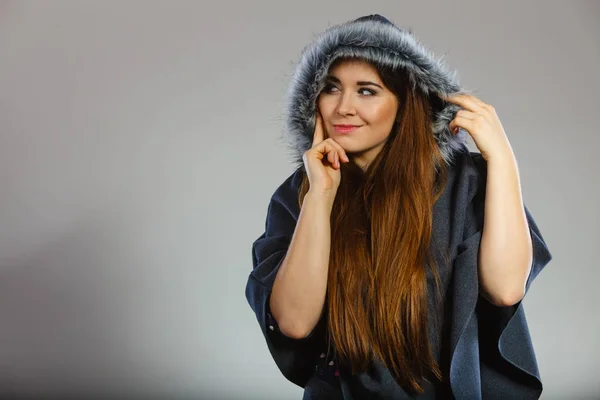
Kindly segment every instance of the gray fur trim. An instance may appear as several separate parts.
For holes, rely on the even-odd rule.
[[[469,93],[458,85],[457,72],[449,70],[444,64],[441,57],[437,57],[422,44],[410,30],[400,28],[377,13],[333,26],[319,35],[303,49],[298,63],[295,68],[285,100],[285,119],[284,134],[287,138],[296,164],[301,166],[303,153],[311,147],[315,121],[316,100],[325,83],[324,78],[331,64],[341,57],[359,57],[375,63],[404,69],[413,88],[418,87],[428,95],[448,95],[458,93]],[[467,133],[461,129],[459,134],[455,135],[449,130],[448,125],[460,107],[452,103],[442,102],[443,108],[433,116],[433,133],[444,160],[447,164],[451,164],[453,154],[463,146]]]

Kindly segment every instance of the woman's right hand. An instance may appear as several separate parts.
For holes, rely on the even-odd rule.
[[[345,150],[340,145],[331,138],[324,139],[324,133],[322,116],[318,110],[316,113],[316,121],[312,147],[304,153],[303,160],[310,184],[310,191],[315,193],[328,195],[334,198],[340,183],[341,177],[340,167],[342,162],[350,162]]]

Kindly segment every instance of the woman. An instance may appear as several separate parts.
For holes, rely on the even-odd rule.
[[[494,108],[461,89],[454,76],[407,31],[399,28],[380,15],[371,15],[329,28],[304,49],[287,96],[287,131],[291,136],[297,169],[274,193],[268,208],[265,232],[253,243],[253,269],[246,285],[246,296],[257,317],[272,357],[286,379],[304,388],[304,399],[418,399],[539,398],[542,386],[521,301],[534,278],[552,257],[534,220],[522,202],[516,161]],[[468,133],[481,153],[470,152],[463,142]]]

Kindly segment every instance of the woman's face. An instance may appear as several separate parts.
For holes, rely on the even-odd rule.
[[[364,170],[381,150],[390,134],[398,108],[398,100],[394,93],[384,86],[375,68],[367,62],[354,60],[341,62],[331,69],[328,76],[326,86],[317,100],[317,107],[323,118],[326,137],[331,137],[345,149],[352,157]],[[354,125],[353,130],[344,129],[343,125]]]

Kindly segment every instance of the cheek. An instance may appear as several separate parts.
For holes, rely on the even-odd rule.
[[[332,111],[335,106],[334,102],[329,99],[325,98],[320,98],[317,102],[317,108],[321,113],[323,116],[327,116],[331,114]]]
[[[377,126],[387,125],[394,120],[395,116],[394,112],[388,105],[384,104],[379,104],[372,106],[365,110],[364,117],[367,120],[373,125],[379,125]]]

